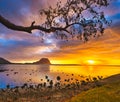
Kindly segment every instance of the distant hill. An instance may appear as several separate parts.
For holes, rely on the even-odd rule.
[[[42,58],[38,61],[32,63],[34,64],[51,64],[50,60],[47,58]]]
[[[32,63],[24,63],[27,64],[51,64],[50,60],[47,58],[41,58],[40,60]],[[0,57],[0,64],[22,64],[20,63],[12,63],[9,61],[5,59]]]
[[[0,57],[0,64],[11,64],[11,62],[9,62],[9,61],[5,59]]]

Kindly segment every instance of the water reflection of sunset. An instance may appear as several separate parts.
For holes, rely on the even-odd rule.
[[[0,87],[2,87],[8,83],[13,86],[16,85],[23,85],[24,83],[33,84],[38,84],[42,82],[46,82],[47,80],[45,78],[46,74],[48,76],[50,80],[52,80],[56,81],[56,77],[59,76],[60,76],[62,81],[63,81],[67,78],[73,78],[74,76],[75,80],[77,78],[85,78],[89,76],[93,77],[94,76],[102,76],[104,77],[120,73],[120,66],[106,66],[90,65],[78,66],[72,65],[74,66],[60,65],[43,66],[41,65],[7,65],[5,66],[0,66],[0,68],[4,67],[7,71],[0,73],[0,78],[1,76],[0,82],[0,84],[1,82]],[[3,83],[3,79],[4,81],[4,83]]]
[[[58,73],[56,72],[63,73],[61,72],[72,74],[82,75],[89,76],[87,75],[96,76],[100,76],[98,75],[106,76],[110,76],[111,75],[120,73],[120,71],[119,66],[104,66],[100,65],[102,66],[96,65],[91,66],[93,65],[88,66],[90,65],[85,65],[83,66],[59,66],[55,67],[57,66],[52,66],[51,68],[51,72],[53,72]]]

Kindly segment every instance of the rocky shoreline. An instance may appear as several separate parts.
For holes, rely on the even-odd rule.
[[[87,78],[88,79],[82,80],[77,80],[74,82],[70,82],[70,81],[63,84],[59,81],[61,80],[59,76],[55,79],[57,79],[57,83],[53,84],[52,80],[50,81],[49,82],[49,86],[45,86],[47,85],[45,83],[36,85],[27,85],[26,82],[23,86],[19,87],[17,86],[13,88],[10,88],[9,84],[8,86],[7,84],[6,89],[0,89],[0,102],[63,102],[67,100],[84,91],[86,91],[93,88],[102,86],[104,84],[99,80],[102,80],[103,79],[99,77],[95,77],[91,80]],[[48,79],[47,75],[46,78],[47,79]]]

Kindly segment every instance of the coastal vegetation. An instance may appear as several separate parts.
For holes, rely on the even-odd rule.
[[[92,102],[96,102],[96,100],[99,102],[99,99],[105,101],[103,102],[107,102],[111,99],[112,100],[120,100],[119,94],[120,84],[120,80],[119,82],[120,75],[118,74],[104,79],[100,76],[97,77],[87,78],[83,80],[71,79],[73,78],[65,79],[63,84],[62,82],[61,84],[61,77],[59,76],[56,77],[56,82],[53,82],[53,80],[50,80],[49,76],[46,75],[45,78],[46,81],[37,85],[28,85],[26,82],[25,84],[21,86],[17,86],[13,88],[10,87],[10,85],[7,85],[5,89],[0,89],[0,102],[66,102],[64,101],[68,100],[68,102],[91,102],[90,99],[92,99]],[[110,101],[110,102],[114,102],[113,101]],[[71,75],[74,76],[74,74]],[[115,102],[117,102],[118,101],[114,101]],[[73,97],[75,98],[72,98]],[[109,98],[110,97],[112,98]],[[72,100],[69,100],[70,99]]]
[[[83,92],[80,94],[65,102],[120,102],[120,82],[119,78],[120,80],[120,75],[115,75],[111,77],[105,79],[104,81],[106,84],[101,87],[97,87],[88,91],[84,92]]]

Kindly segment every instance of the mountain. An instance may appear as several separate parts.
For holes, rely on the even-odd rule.
[[[24,63],[27,64],[51,64],[50,60],[47,58],[41,58],[40,60],[32,63]],[[20,63],[12,63],[5,59],[0,57],[0,64],[22,64]]]
[[[10,64],[12,63],[7,60],[3,58],[0,58],[0,64]]]
[[[47,58],[42,58],[38,61],[32,63],[34,64],[51,64],[50,60]]]

